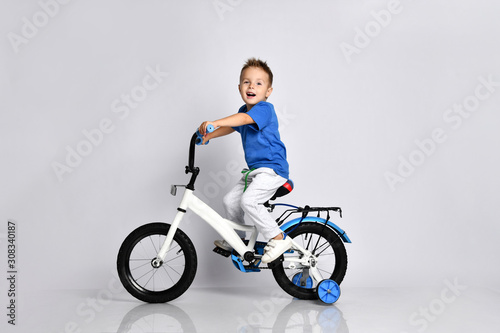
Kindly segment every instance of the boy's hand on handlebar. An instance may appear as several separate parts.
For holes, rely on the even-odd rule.
[[[204,121],[195,132],[196,137],[195,144],[198,145],[203,145],[208,144],[209,140],[214,137],[221,136],[216,134],[215,135],[208,135],[213,132],[214,132],[215,128],[215,122]]]
[[[207,134],[203,135],[201,139],[202,139],[201,145],[204,145],[208,143],[210,138],[208,137],[208,133],[205,133]]]
[[[206,136],[210,133],[207,133],[206,128],[207,130],[207,126],[211,125],[215,128],[214,124],[212,122],[206,121],[200,125],[199,130],[200,134],[202,135],[204,140],[203,143],[208,140],[205,140]]]

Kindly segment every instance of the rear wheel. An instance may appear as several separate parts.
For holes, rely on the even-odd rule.
[[[286,259],[301,257],[304,255],[296,250],[291,251],[283,254],[283,261],[275,264],[276,261],[272,263],[272,272],[277,282],[283,290],[292,296],[302,299],[318,299],[316,291],[318,284],[325,279],[331,279],[340,285],[345,275],[347,268],[347,254],[343,242],[339,237],[336,232],[327,226],[317,223],[302,223],[294,230],[287,235],[296,242],[316,256],[316,267],[321,277],[317,282],[309,272],[309,267],[305,267],[299,264],[294,264]],[[284,232],[289,232],[293,227]]]
[[[170,225],[165,223],[151,223],[140,227],[133,231],[124,241],[118,253],[117,264],[118,274],[123,285],[130,294],[140,300],[151,303],[161,303],[170,301],[178,297],[188,289],[195,277],[197,265],[197,258],[195,249],[191,241],[183,231],[177,229],[170,247],[163,262],[157,262],[156,258],[169,230]]]

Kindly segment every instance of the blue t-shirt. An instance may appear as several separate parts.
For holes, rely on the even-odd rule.
[[[289,166],[286,157],[286,150],[285,146],[281,140],[278,128],[278,120],[273,105],[267,102],[262,101],[254,105],[247,113],[247,108],[245,104],[239,109],[238,113],[246,113],[254,120],[255,124],[252,124],[234,127],[235,130],[241,134],[243,147],[245,154],[245,159],[249,168],[267,167],[272,169],[279,175],[287,179],[289,176]]]

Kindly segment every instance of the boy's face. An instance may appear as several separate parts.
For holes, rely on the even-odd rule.
[[[269,79],[269,75],[262,69],[257,67],[249,67],[243,71],[240,80],[240,84],[238,85],[239,91],[243,100],[246,104],[248,109],[249,109],[259,102],[264,101],[269,97],[273,89],[270,85]]]

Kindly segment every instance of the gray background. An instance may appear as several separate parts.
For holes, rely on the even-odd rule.
[[[115,257],[125,236],[138,226],[151,221],[171,221],[181,198],[169,196],[169,184],[185,184],[188,141],[196,127],[204,120],[214,120],[236,112],[242,102],[237,91],[239,71],[246,58],[256,56],[268,61],[275,75],[274,91],[270,99],[279,114],[282,138],[286,145],[296,190],[282,201],[300,205],[338,205],[344,209],[344,219],[334,218],[354,242],[347,246],[350,262],[345,284],[351,286],[442,286],[445,280],[500,289],[498,204],[499,136],[500,75],[499,4],[494,1],[401,1],[389,18],[388,1],[72,1],[44,10],[37,1],[2,1],[1,19],[1,116],[0,211],[2,252],[0,264],[6,268],[6,224],[10,218],[18,223],[18,260],[20,288],[26,296],[31,291],[49,289],[103,289],[115,274]],[[216,140],[196,151],[201,172],[196,193],[221,213],[221,197],[240,176],[233,166],[244,167],[239,136],[234,135]],[[211,252],[217,234],[191,213],[180,227],[193,239],[200,260],[195,286],[275,285],[270,274],[243,274],[235,270],[229,261]],[[58,177],[53,163],[66,164],[68,149],[78,149],[88,148],[79,164]],[[140,95],[148,69],[162,72],[157,87]],[[84,132],[94,133],[103,120],[113,129],[89,147]],[[450,112],[451,107],[479,101],[466,117]],[[126,115],[122,96],[136,93],[136,102]],[[407,172],[392,188],[386,174],[394,174]],[[437,128],[442,140],[431,147],[428,140]],[[478,88],[482,79],[498,82],[496,86]],[[399,164],[412,159],[417,165],[410,169]],[[347,44],[357,48],[357,53],[344,53]],[[416,142],[427,142],[427,154],[420,149]],[[41,26],[30,32],[27,21]],[[364,37],[358,32],[367,29],[372,36]],[[478,90],[483,99],[473,98]]]

